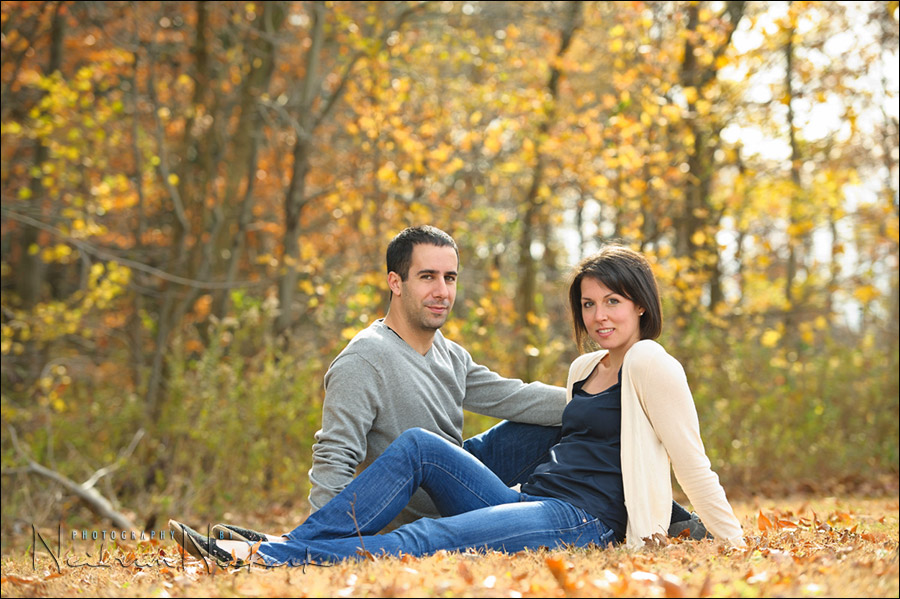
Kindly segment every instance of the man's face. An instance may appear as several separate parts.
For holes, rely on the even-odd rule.
[[[427,244],[418,244],[413,247],[411,263],[406,281],[400,281],[398,274],[393,283],[400,288],[394,291],[399,297],[403,315],[409,326],[423,330],[435,331],[445,324],[455,300],[458,271],[458,259],[455,251],[452,247],[438,246]]]

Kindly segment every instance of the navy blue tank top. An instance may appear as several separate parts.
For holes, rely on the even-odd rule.
[[[550,450],[550,460],[539,466],[521,489],[525,494],[557,498],[568,502],[596,517],[614,531],[617,542],[624,541],[627,521],[620,455],[621,411],[621,369],[617,383],[598,394],[589,394],[582,390],[584,380],[573,386],[573,397],[563,412],[561,441]]]

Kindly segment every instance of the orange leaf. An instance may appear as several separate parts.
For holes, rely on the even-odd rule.
[[[363,549],[357,549],[356,554],[364,558],[368,561],[376,561],[376,560],[373,554],[367,550]]]
[[[2,578],[1,582],[9,582],[15,584],[35,584],[39,582],[39,581],[32,579],[20,577],[14,575],[10,575]]]
[[[545,558],[545,562],[548,567],[562,589],[568,591],[572,589],[572,585],[568,578],[568,564],[563,556],[553,556]]]
[[[664,589],[666,598],[682,598],[688,596],[677,578],[671,575],[664,574],[661,578],[661,583]]]
[[[770,520],[763,514],[760,509],[758,517],[758,528],[764,532],[771,529],[774,529],[774,526]]]
[[[474,577],[465,562],[460,562],[458,566],[458,572],[463,579],[467,584],[472,584],[474,580]]]

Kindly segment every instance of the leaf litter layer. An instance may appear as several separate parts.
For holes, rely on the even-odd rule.
[[[365,555],[361,561],[293,569],[222,569],[181,554],[173,541],[148,541],[105,545],[100,556],[99,545],[77,540],[64,543],[60,569],[46,550],[36,551],[33,565],[29,538],[22,541],[18,553],[2,557],[2,597],[67,596],[191,597],[278,596],[323,597],[695,597],[757,597],[780,596],[813,597],[897,597],[900,592],[898,554],[898,496],[882,498],[753,500],[733,503],[744,528],[747,550],[733,550],[714,542],[657,539],[636,553],[623,548],[530,551],[512,555],[499,553],[477,554],[441,553],[425,558],[381,558]]]

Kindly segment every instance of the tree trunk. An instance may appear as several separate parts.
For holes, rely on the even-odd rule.
[[[25,251],[22,258],[22,267],[15,279],[17,293],[23,309],[30,309],[40,301],[46,268],[39,252],[32,252],[31,247],[39,247],[40,243],[38,228],[22,223],[23,233],[21,246]],[[65,21],[62,11],[64,3],[56,2],[51,16],[50,49],[46,72],[48,76],[61,69],[61,56],[65,30]],[[30,183],[31,203],[40,207],[46,200],[40,174],[32,177]],[[37,172],[41,172],[42,165],[48,158],[48,147],[39,139],[35,140],[34,163]]]
[[[794,338],[796,299],[793,288],[797,273],[799,248],[802,242],[795,231],[799,220],[799,212],[801,185],[799,166],[801,158],[796,138],[793,104],[794,91],[792,82],[793,68],[793,40],[794,30],[792,26],[787,29],[787,38],[784,49],[786,62],[785,82],[787,101],[787,113],[789,140],[791,151],[790,175],[792,184],[789,202],[788,217],[787,246],[788,254],[785,274],[784,289],[785,297],[787,306],[783,317],[784,331],[784,338],[787,342]]]
[[[326,6],[324,2],[313,2],[313,22],[310,47],[306,55],[306,69],[301,91],[298,116],[298,129],[293,154],[294,159],[291,178],[284,202],[285,228],[280,278],[278,286],[280,312],[275,324],[275,331],[285,346],[289,345],[289,331],[294,319],[294,304],[299,279],[300,243],[300,219],[307,200],[307,179],[310,169],[310,157],[313,147],[313,132],[315,125],[313,106],[318,93],[319,81],[318,69],[325,37],[325,18]]]
[[[535,324],[538,263],[532,255],[532,247],[537,232],[544,228],[540,219],[548,217],[542,206],[540,191],[543,182],[546,157],[543,150],[543,138],[548,134],[556,116],[556,104],[559,93],[559,84],[562,73],[557,62],[569,49],[575,32],[582,22],[582,2],[571,1],[566,4],[564,24],[560,32],[561,37],[560,46],[552,63],[547,89],[551,97],[550,106],[545,109],[543,117],[537,128],[537,134],[533,141],[535,149],[535,161],[532,171],[531,182],[523,202],[524,212],[521,218],[522,229],[519,241],[519,280],[517,294],[519,305],[520,327],[523,344],[526,349],[523,380],[530,381],[535,379],[538,360],[537,348],[541,347]]]
[[[714,233],[718,228],[721,212],[712,205],[710,193],[715,172],[714,154],[719,142],[719,135],[722,125],[713,119],[696,115],[696,103],[688,101],[689,116],[687,121],[690,134],[693,138],[693,144],[688,150],[688,175],[685,192],[685,201],[680,214],[675,220],[676,235],[675,250],[677,256],[689,258],[690,264],[689,270],[708,285],[708,307],[713,310],[723,299],[718,245]],[[705,69],[697,63],[695,52],[698,46],[694,40],[695,34],[699,35],[701,3],[692,3],[688,9],[687,33],[682,66],[682,83],[685,88],[694,88],[700,97],[704,89],[717,75],[716,60],[712,60]],[[729,17],[729,28],[723,41],[712,50],[714,58],[722,55],[730,44],[734,32],[744,12],[745,1],[732,1],[727,3],[724,11]],[[689,305],[682,303],[686,311],[692,309]]]

